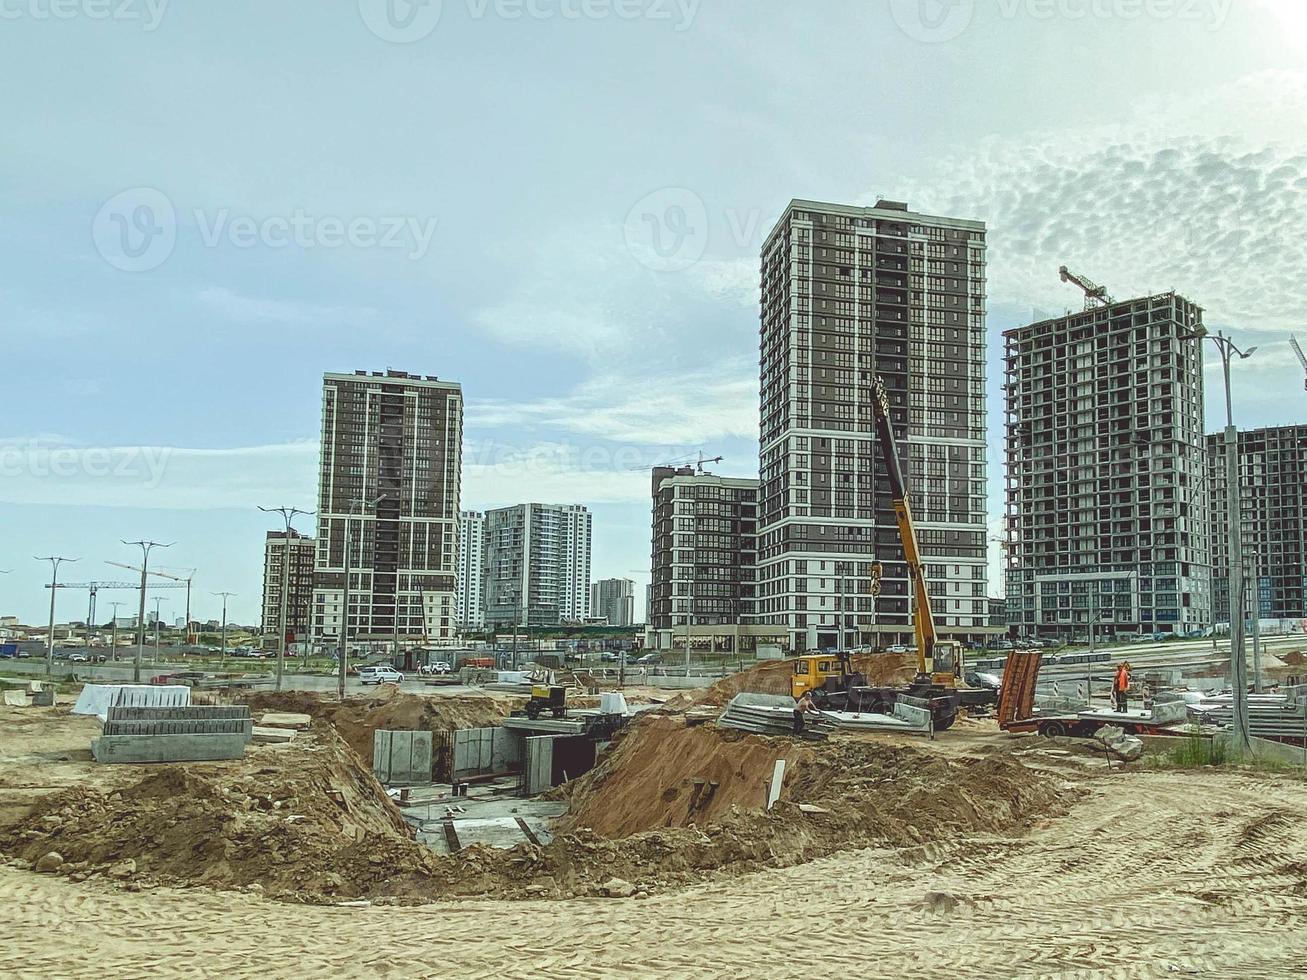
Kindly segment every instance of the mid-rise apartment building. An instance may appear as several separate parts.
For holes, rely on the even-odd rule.
[[[328,373],[324,377],[319,481],[317,579],[314,595],[314,633],[319,642],[338,642],[347,615],[350,642],[400,648],[407,643],[452,642],[456,634],[456,560],[460,526],[459,512],[463,403],[460,385],[437,378],[390,370],[383,372]],[[344,610],[346,541],[349,545],[349,609]]]
[[[635,585],[632,580],[624,578],[611,578],[597,581],[591,587],[591,596],[590,611],[591,616],[605,619],[610,626],[624,627],[634,625],[634,595]]]
[[[459,626],[464,631],[477,631],[483,629],[485,624],[483,593],[485,515],[481,511],[463,511],[460,517],[460,536],[458,561],[456,614]]]
[[[1017,633],[1068,638],[1086,636],[1092,622],[1100,635],[1159,632],[1190,633],[1212,622],[1208,486],[1205,469],[1201,343],[1186,339],[1202,322],[1201,307],[1170,293],[1117,302],[1005,331],[1007,586],[1008,625]]]
[[[1244,605],[1246,614],[1262,618],[1307,619],[1307,425],[1289,425],[1238,432],[1238,446],[1245,574],[1248,591]],[[1213,596],[1216,622],[1230,622],[1228,501],[1225,439],[1223,433],[1206,436],[1213,570]]]
[[[731,627],[753,621],[757,563],[756,545],[759,480],[750,478],[722,477],[688,467],[654,467],[652,474],[652,577],[647,625],[660,648],[671,648],[677,629],[683,634],[687,623],[692,627]]]
[[[529,503],[485,511],[484,520],[483,602],[487,627],[520,625],[539,627],[581,622],[590,615],[592,515],[584,506]]]
[[[313,604],[316,545],[315,539],[292,529],[288,537],[285,531],[268,531],[265,538],[262,602],[262,632],[275,634],[279,631],[283,574],[288,578],[286,630],[291,643],[309,639]]]
[[[886,382],[892,424],[932,588],[936,624],[943,635],[976,636],[985,631],[987,617],[985,452],[985,227],[982,222],[915,213],[901,203],[883,200],[869,208],[795,200],[770,233],[762,251],[760,485],[756,622],[784,628],[788,647],[797,651],[910,639],[912,625],[908,577],[874,428],[872,383],[878,375]],[[872,606],[871,563],[884,563],[882,594]],[[669,612],[656,596],[654,617]]]

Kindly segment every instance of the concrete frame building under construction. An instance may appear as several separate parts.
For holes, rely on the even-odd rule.
[[[1204,443],[1202,344],[1178,339],[1202,324],[1202,309],[1174,292],[1117,302],[1005,331],[1006,569],[1008,625],[1018,634],[1084,639],[1093,625],[1098,634],[1196,632],[1212,623],[1210,525]]]
[[[1307,425],[1287,425],[1238,432],[1238,443],[1245,579],[1249,586],[1245,610],[1264,619],[1307,619]],[[1224,435],[1214,434],[1206,437],[1212,535],[1213,577],[1213,600],[1217,622],[1230,621],[1229,580],[1225,571],[1229,566],[1229,538]]]
[[[912,629],[908,577],[874,429],[871,385],[879,374],[888,389],[894,428],[934,599],[935,620],[942,636],[976,637],[987,631],[985,356],[986,231],[983,222],[919,214],[891,200],[861,207],[793,200],[768,236],[762,251],[760,493],[755,623],[781,628],[792,651],[909,641]],[[873,609],[869,572],[874,559],[884,562],[883,590]]]
[[[346,533],[350,542],[349,643],[399,647],[407,643],[452,643],[456,636],[456,560],[459,530],[463,398],[460,384],[435,378],[390,370],[383,372],[328,373],[324,375],[314,623],[315,640],[320,643],[338,642],[343,625]]]

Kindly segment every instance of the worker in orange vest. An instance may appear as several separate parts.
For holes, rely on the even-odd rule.
[[[1128,662],[1124,661],[1119,664],[1114,677],[1113,688],[1114,709],[1119,712],[1125,713],[1128,708],[1128,692],[1131,680],[1131,668]]]

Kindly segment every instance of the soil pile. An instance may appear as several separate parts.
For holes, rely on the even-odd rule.
[[[99,874],[124,880],[230,888],[258,884],[266,894],[289,899],[312,900],[390,893],[395,879],[419,876],[430,864],[431,851],[415,841],[394,804],[358,758],[330,728],[321,726],[299,737],[293,745],[250,749],[244,761],[155,767],[138,782],[107,792],[83,786],[46,798],[18,824],[0,834],[0,850],[34,863],[53,850],[64,858],[66,872],[88,876]]]
[[[434,732],[457,729],[495,726],[524,700],[486,695],[474,695],[426,697],[404,693],[391,684],[380,687],[375,697],[347,697],[344,702],[329,700],[313,692],[259,692],[251,694],[246,700],[256,718],[264,711],[304,713],[330,724],[364,760],[372,760],[374,732],[378,730],[425,730]]]

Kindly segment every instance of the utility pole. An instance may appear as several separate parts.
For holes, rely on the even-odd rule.
[[[291,526],[294,517],[299,515],[310,516],[315,512],[305,511],[292,507],[267,508],[260,506],[258,509],[266,513],[278,513],[283,517],[285,525],[285,536],[283,540],[283,551],[279,621],[279,640],[277,648],[275,675],[275,691],[282,690],[284,663],[287,644],[287,616],[289,581]]]
[[[161,619],[160,606],[162,601],[165,601],[164,597],[155,596],[154,599],[156,606],[154,661],[155,666],[159,663],[160,653],[161,629]]]
[[[222,619],[221,634],[220,663],[219,667],[220,671],[224,669],[227,646],[227,603],[229,598],[237,594],[230,592],[215,592],[211,595],[222,598]]]
[[[1243,351],[1221,333],[1212,336],[1201,325],[1195,332],[1179,335],[1180,341],[1210,339],[1217,347],[1222,359],[1227,421],[1225,434],[1227,503],[1227,520],[1230,543],[1229,552],[1229,587],[1233,748],[1236,757],[1252,752],[1248,736],[1247,673],[1244,642],[1244,581],[1242,561],[1242,514],[1239,476],[1237,430],[1233,417],[1230,368],[1232,355],[1246,360],[1257,350],[1256,346]]]
[[[57,579],[59,565],[66,561],[75,562],[80,559],[68,558],[61,556],[48,556],[44,557],[35,557],[34,560],[50,562],[52,568],[51,593],[46,664],[46,674],[48,678],[52,673],[54,650],[55,602],[57,591]]]
[[[112,607],[111,634],[111,646],[110,661],[117,661],[116,648],[117,620],[118,616],[117,611],[119,606],[125,603],[119,601],[113,601],[109,603]]]
[[[156,547],[171,547],[173,543],[164,544],[159,542],[143,541],[123,541],[122,544],[139,546],[142,550],[142,557],[137,634],[137,647],[134,664],[133,683],[139,684],[141,680],[141,667],[143,655],[145,628],[145,615],[148,561],[150,551]]]

